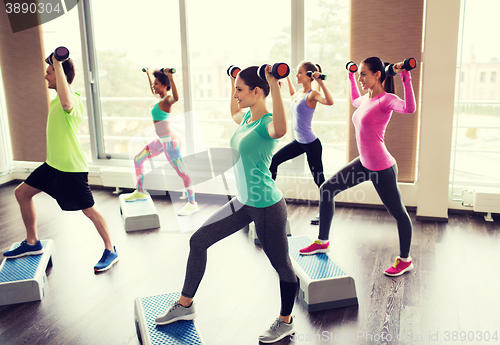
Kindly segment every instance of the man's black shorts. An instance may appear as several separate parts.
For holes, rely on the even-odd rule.
[[[62,210],[68,211],[81,210],[94,206],[94,201],[88,181],[88,172],[62,172],[44,163],[32,172],[24,182],[28,185],[34,188],[39,189],[48,194],[56,200]]]

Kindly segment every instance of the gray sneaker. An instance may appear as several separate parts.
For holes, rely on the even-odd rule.
[[[193,320],[196,316],[194,305],[193,302],[190,307],[185,307],[180,304],[179,301],[176,301],[163,316],[160,316],[155,319],[155,323],[158,325],[164,325],[172,323],[179,320]]]
[[[283,321],[278,317],[270,327],[271,328],[267,330],[259,336],[259,341],[263,343],[273,343],[278,341],[294,333],[293,326],[293,317],[289,325]]]

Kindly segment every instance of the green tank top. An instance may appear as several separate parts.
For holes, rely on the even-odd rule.
[[[151,110],[151,113],[154,121],[164,121],[169,119],[170,117],[170,113],[165,112],[160,109],[159,104],[161,102],[158,102],[154,104]]]
[[[269,135],[267,127],[272,120],[272,114],[268,113],[258,120],[248,124],[251,115],[249,110],[243,117],[241,123],[236,130],[230,141],[230,147],[239,153],[233,156],[234,171],[237,185],[237,197],[240,202],[246,205],[259,208],[271,206],[281,200],[283,196],[282,192],[277,188],[269,170],[274,150],[278,141],[277,139],[272,139]]]

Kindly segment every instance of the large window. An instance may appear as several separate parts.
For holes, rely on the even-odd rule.
[[[149,67],[151,71],[162,68],[173,67],[177,70],[174,77],[181,99],[173,108],[173,118],[175,129],[183,135],[183,98],[181,52],[178,0],[143,0],[136,6],[131,3],[125,6],[122,1],[116,0],[92,1],[92,14],[99,83],[102,134],[104,147],[99,148],[99,157],[127,158],[140,151],[145,144],[156,135],[149,107],[158,99],[151,92],[146,74],[142,72],[142,67]]]
[[[72,85],[73,91],[81,95],[85,113],[87,113],[86,96],[84,81],[84,71],[82,59],[81,40],[79,25],[78,9],[75,6],[71,11],[53,20],[41,25],[43,38],[43,46],[46,57],[58,46],[66,46],[70,51],[70,56],[74,62],[76,75]],[[92,161],[91,152],[91,145],[89,131],[88,117],[85,117],[85,122],[82,124],[79,135],[81,145],[86,157],[88,161]],[[54,90],[50,90],[49,93],[51,99],[55,98],[57,94]]]
[[[196,116],[195,131],[199,131],[196,141],[198,151],[203,144],[207,147],[229,147],[229,140],[236,127],[230,116],[229,106],[232,93],[230,80],[226,73],[228,66],[234,65],[244,68],[253,65],[260,65],[265,63],[286,62],[290,63],[291,51],[291,9],[289,0],[278,0],[274,1],[260,0],[236,3],[230,0],[215,0],[211,1],[188,1],[187,13],[190,53],[193,107]],[[289,98],[288,92],[284,87],[282,94],[284,98]],[[270,111],[272,110],[271,97],[268,97]],[[282,141],[291,139],[290,130],[287,136]],[[287,118],[291,118],[287,106]],[[208,17],[211,25],[206,25]]]
[[[347,117],[349,104],[347,100],[349,96],[347,75],[345,65],[348,60],[349,48],[349,6],[350,0],[335,0],[331,1],[321,0],[309,0],[305,2],[306,8],[305,28],[306,34],[306,60],[319,64],[327,77],[325,82],[334,99],[334,106],[317,105],[313,121],[313,128],[323,144],[323,164],[326,175],[334,173],[346,164],[346,157],[348,126]]]
[[[454,122],[454,131],[452,159],[451,179],[456,183],[474,186],[486,185],[491,186],[500,186],[498,175],[500,167],[500,85],[497,81],[496,75],[500,70],[500,46],[493,44],[486,33],[496,31],[496,10],[500,10],[497,0],[463,0],[462,7],[462,32],[458,57],[459,59],[457,76],[456,108]]]
[[[296,63],[303,59],[319,63],[328,76],[327,84],[334,97],[335,105],[330,107],[318,105],[313,123],[316,132],[323,142],[325,171],[332,173],[345,163],[347,132],[347,84],[344,65],[348,59],[349,0],[324,0],[292,1],[288,0],[240,2],[236,5],[231,0],[216,0],[209,2],[182,0],[142,0],[140,13],[132,6],[123,6],[119,0],[92,1],[86,8],[88,12],[86,24],[90,60],[96,63],[91,77],[96,81],[92,88],[95,97],[96,149],[99,158],[131,158],[155,135],[149,107],[155,100],[149,89],[147,79],[141,68],[175,67],[178,71],[174,76],[181,99],[173,108],[173,126],[184,138],[190,151],[200,152],[212,147],[228,147],[230,138],[236,127],[229,114],[229,105],[233,92],[226,70],[232,64],[242,68],[267,63],[286,62],[291,65],[291,78],[295,84]],[[292,140],[290,101],[287,83],[283,82],[282,93],[290,130],[280,141],[278,149]],[[283,164],[283,172],[290,170],[309,173],[305,157]],[[268,97],[269,109],[272,110],[272,98]],[[110,13],[121,20],[110,19]],[[304,21],[304,27],[296,23]]]

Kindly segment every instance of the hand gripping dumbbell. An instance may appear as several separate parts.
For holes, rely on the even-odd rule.
[[[234,79],[236,78],[238,74],[241,70],[242,69],[234,65],[230,65],[227,71],[228,76],[229,76]]]
[[[285,63],[274,63],[272,67],[271,73],[275,79],[281,79],[285,78],[289,75],[290,71],[290,67]],[[260,78],[264,80],[266,80],[265,71],[267,64],[266,64],[259,66],[257,73]]]
[[[52,59],[53,57],[57,60],[61,62],[63,62],[69,58],[69,49],[63,46],[59,46],[61,47],[56,48],[52,54],[48,58],[50,63],[52,64]]]
[[[408,58],[403,61],[403,69],[409,71],[417,67],[418,64],[415,58]],[[395,64],[389,64],[385,69],[386,75],[393,76],[395,76],[397,74],[394,70],[393,68]]]
[[[323,74],[320,74],[319,79],[324,80],[327,78],[327,75]],[[308,77],[312,77],[313,72],[311,71],[307,71],[307,73],[306,73]]]
[[[351,73],[355,73],[358,69],[358,66],[353,61],[349,61],[346,65],[346,69]]]

